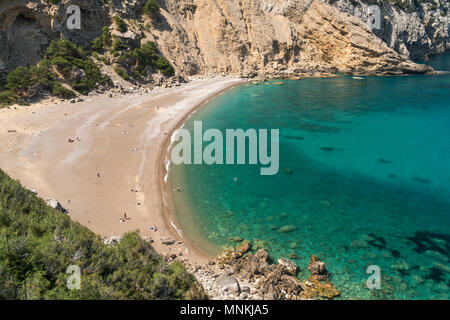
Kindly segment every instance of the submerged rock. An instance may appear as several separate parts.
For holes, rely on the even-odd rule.
[[[284,233],[288,233],[294,231],[298,229],[297,226],[291,225],[287,225],[282,227],[279,229],[279,232]]]

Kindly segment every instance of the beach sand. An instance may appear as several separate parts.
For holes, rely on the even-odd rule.
[[[0,167],[13,178],[19,180],[25,187],[36,190],[41,198],[55,198],[70,212],[71,218],[104,237],[119,236],[126,232],[139,229],[142,237],[151,237],[154,241],[153,246],[161,254],[183,254],[191,265],[206,263],[209,258],[191,247],[186,239],[182,239],[171,225],[170,211],[163,204],[162,195],[164,171],[164,160],[171,132],[185,120],[187,116],[206,101],[225,90],[243,82],[239,79],[222,78],[206,80],[196,80],[177,88],[156,89],[145,95],[137,96],[125,96],[119,99],[102,95],[86,97],[84,101],[74,104],[67,102],[53,105],[35,104],[25,107],[0,109]],[[170,237],[178,242],[170,246],[162,244],[161,238]],[[128,218],[124,223],[120,221],[125,212]],[[148,230],[153,225],[157,226],[158,232]]]

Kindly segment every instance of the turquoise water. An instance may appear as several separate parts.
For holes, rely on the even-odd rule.
[[[171,167],[170,184],[181,186],[183,192],[174,192],[177,218],[185,234],[201,249],[214,254],[233,237],[245,238],[265,247],[273,258],[290,257],[301,267],[299,278],[306,279],[308,275],[307,266],[310,254],[316,254],[326,262],[332,281],[341,292],[341,298],[374,299],[448,299],[450,282],[450,75],[434,76],[366,77],[361,80],[346,77],[284,81],[281,86],[274,81],[258,85],[243,85],[222,95],[197,112],[184,128],[193,130],[193,120],[202,120],[204,129],[266,128],[280,129],[280,172],[275,176],[260,176],[260,165],[187,165]],[[368,265],[378,265],[382,270],[382,290],[367,290]],[[436,58],[430,63],[440,70],[450,70],[450,56]],[[290,232],[280,232],[283,226],[289,226]]]

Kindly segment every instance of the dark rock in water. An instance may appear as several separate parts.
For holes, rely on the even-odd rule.
[[[448,257],[450,253],[450,235],[431,232],[425,231],[420,231],[415,233],[414,237],[408,237],[407,239],[413,242],[416,246],[413,250],[419,253],[424,253],[429,250],[437,252],[444,255]]]
[[[383,238],[372,233],[369,234],[370,237],[367,241],[368,244],[379,249],[386,249],[386,240]]]
[[[290,175],[291,175],[295,172],[291,169],[286,167],[283,167],[282,170],[285,174]]]
[[[402,276],[403,277],[409,274],[410,265],[405,261],[403,260],[401,261],[397,261],[390,267],[400,273]]]
[[[384,159],[378,159],[378,162],[384,164],[392,164],[392,162],[388,160]]]
[[[435,282],[439,283],[444,281],[444,276],[445,276],[443,271],[436,267],[432,267],[430,270],[430,272],[427,277],[428,278],[432,279]]]
[[[414,180],[421,183],[428,184],[432,181],[429,180],[424,178],[416,177],[415,176]]]
[[[446,273],[450,274],[450,266],[448,266],[445,264],[435,261],[433,261],[434,266],[445,273]]]
[[[393,257],[397,258],[400,257],[400,252],[397,250],[392,249],[388,249],[391,253]]]
[[[329,151],[334,151],[335,149],[331,147],[321,147],[322,152],[323,151],[326,151],[331,152]]]
[[[290,136],[286,136],[286,138],[290,139],[297,140],[301,141],[305,139],[304,137]]]
[[[295,253],[291,253],[290,255],[289,253],[289,258],[294,260],[299,259],[299,256],[296,254]]]

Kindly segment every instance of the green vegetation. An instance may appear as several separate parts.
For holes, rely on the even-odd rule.
[[[25,67],[21,66],[8,74],[5,86],[6,90],[0,92],[0,106],[4,107],[15,103],[26,104],[28,100],[43,92],[51,93],[62,98],[70,98],[75,96],[74,92],[63,87],[60,82],[64,82],[68,84],[75,90],[81,93],[86,94],[100,85],[108,85],[110,82],[109,78],[103,77],[98,67],[83,48],[76,46],[67,40],[59,40],[52,42],[48,48],[44,57],[36,66]]]
[[[124,51],[128,49],[128,46],[120,39],[119,38],[115,38],[113,41],[112,46],[112,51],[113,55],[118,56],[120,55],[119,51]]]
[[[137,48],[132,51],[129,51],[123,54],[118,58],[117,62],[124,70],[128,70],[129,74],[128,75],[132,74],[135,78],[139,79],[148,75],[148,67],[150,67],[161,71],[164,75],[169,77],[174,75],[174,70],[170,63],[161,55],[159,54],[156,46],[154,42],[148,42],[140,47],[142,48]]]
[[[128,27],[124,20],[117,16],[116,16],[113,18],[116,25],[116,30],[122,33],[124,33],[128,31]]]
[[[20,99],[10,91],[0,91],[0,107],[5,107],[13,104],[20,103]]]
[[[156,1],[157,0],[148,0],[144,7],[144,13],[148,16],[153,18],[155,17],[157,13],[159,13],[160,8]]]
[[[183,266],[178,263],[168,265],[154,250],[149,243],[141,239],[136,231],[126,234],[120,243],[112,246],[105,245],[97,235],[79,224],[70,220],[68,216],[49,207],[40,199],[7,176],[4,172],[0,170],[0,299],[204,299],[205,295],[193,276],[187,273]],[[71,290],[67,288],[67,280],[70,275],[65,272],[70,265],[75,265],[81,268],[81,290]]]
[[[128,77],[128,75],[122,68],[118,67],[117,67],[114,69],[117,74],[125,80],[128,81],[132,80],[131,79],[129,75]]]
[[[133,42],[126,42],[120,37],[111,35],[109,27],[105,26],[102,30],[102,34],[92,41],[89,49],[74,44],[64,39],[52,41],[43,58],[36,66],[20,67],[9,73],[5,82],[0,84],[0,88],[5,88],[0,93],[0,107],[8,106],[16,103],[26,105],[33,99],[44,94],[50,94],[65,99],[76,96],[75,91],[83,94],[87,94],[100,86],[109,86],[113,82],[107,77],[102,75],[97,63],[101,61],[106,65],[113,65],[115,72],[125,80],[136,83],[149,81],[148,76],[159,70],[165,77],[172,77],[175,73],[173,66],[159,52],[155,43],[149,42],[139,47]],[[113,18],[117,28],[121,32],[128,31],[128,25],[124,20],[117,16]],[[158,4],[154,1],[147,1],[145,11],[153,14],[159,10]]]
[[[62,86],[60,83],[56,82],[54,86],[52,91],[53,95],[57,96],[64,99],[68,99],[73,98],[76,96],[74,92]]]
[[[94,39],[91,44],[91,48],[93,51],[101,54],[105,52],[110,46],[111,48],[112,41],[112,37],[108,27],[104,26],[102,30],[102,35]]]
[[[102,76],[98,67],[89,56],[89,53],[82,48],[76,46],[67,40],[59,40],[52,42],[47,50],[45,57],[49,62],[50,65],[55,66],[72,88],[81,93],[85,94],[89,93],[92,89],[96,88],[99,84],[108,85],[111,81],[107,78]]]

